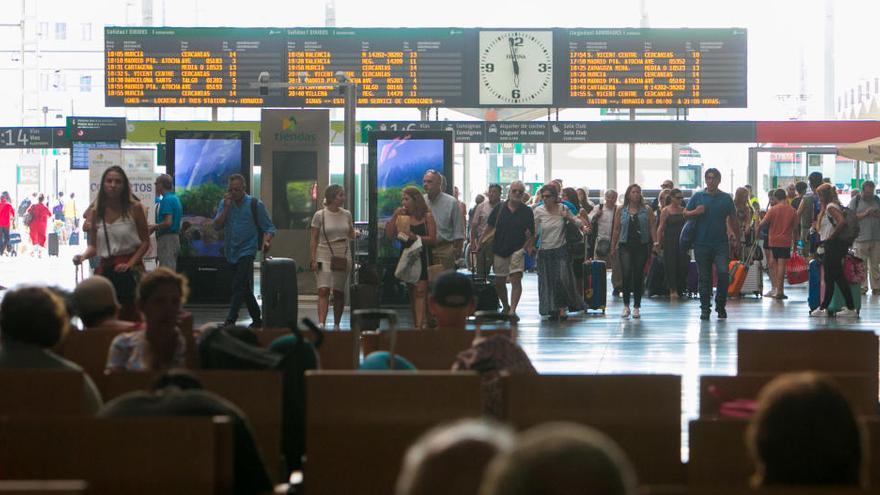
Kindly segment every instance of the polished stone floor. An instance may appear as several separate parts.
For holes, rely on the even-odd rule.
[[[809,318],[806,285],[788,288],[789,299],[785,301],[750,298],[729,301],[727,320],[699,320],[699,304],[695,299],[671,303],[665,299],[654,298],[643,300],[641,319],[620,320],[622,304],[619,299],[609,298],[607,314],[573,317],[564,322],[553,322],[540,319],[537,313],[537,277],[528,273],[524,279],[524,297],[520,306],[519,341],[541,373],[611,374],[616,373],[657,373],[681,375],[683,380],[682,403],[682,435],[687,434],[687,421],[698,414],[698,376],[709,374],[729,375],[736,373],[736,330],[741,329],[823,329],[846,328],[875,332],[880,322],[880,297],[865,296],[860,319],[828,318]],[[76,252],[65,246],[61,258],[41,259],[27,257],[15,259],[0,258],[0,285],[11,286],[23,283],[55,284],[68,288],[73,288],[74,274],[69,259]],[[191,307],[197,324],[223,320],[225,314],[220,307]],[[300,303],[300,315],[316,318],[315,298],[302,297]],[[402,327],[411,321],[407,309],[399,312]],[[342,323],[343,328],[349,328],[347,314]]]

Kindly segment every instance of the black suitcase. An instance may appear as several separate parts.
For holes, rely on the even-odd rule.
[[[48,236],[48,256],[59,256],[59,237],[57,233],[49,233]]]
[[[645,286],[648,297],[661,296],[668,296],[669,293],[665,278],[665,272],[663,260],[660,256],[652,255]]]
[[[474,276],[472,280],[477,301],[476,308],[477,311],[498,311],[501,306],[494,283],[494,277],[482,277]]]
[[[354,283],[349,287],[350,305],[350,310],[352,315],[356,310],[374,310],[380,308],[380,297],[378,272],[374,266],[365,264],[357,267],[354,271]],[[379,325],[379,320],[371,318],[363,318],[361,322],[361,330],[376,330]]]
[[[260,290],[262,301],[262,307],[263,327],[268,328],[289,328],[296,325],[298,314],[298,294],[296,262],[292,259],[267,257],[261,264],[260,271],[261,276],[260,285]]]

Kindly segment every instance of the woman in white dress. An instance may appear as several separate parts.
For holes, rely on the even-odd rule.
[[[311,224],[311,268],[316,274],[318,293],[318,317],[320,326],[325,328],[331,290],[333,295],[334,328],[339,328],[340,322],[345,306],[345,291],[351,270],[350,240],[356,237],[351,213],[343,208],[346,198],[346,193],[342,186],[333,184],[327,187],[324,194],[324,208],[314,214]],[[339,261],[333,263],[332,258],[345,259],[344,265]]]

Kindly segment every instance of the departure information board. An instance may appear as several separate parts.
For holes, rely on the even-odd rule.
[[[321,28],[153,28],[109,27],[105,29],[105,106],[286,107],[331,107],[345,104],[336,80],[341,73],[358,85],[358,106],[385,107],[746,107],[746,31],[742,29],[597,29]]]

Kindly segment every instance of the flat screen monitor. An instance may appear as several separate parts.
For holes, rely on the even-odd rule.
[[[71,141],[71,153],[70,170],[89,170],[89,149],[120,149],[120,141]]]
[[[453,181],[452,177],[454,145],[452,132],[444,131],[376,131],[368,134],[369,152],[370,190],[370,259],[399,256],[399,247],[396,241],[388,241],[384,239],[385,224],[401,204],[402,192],[405,187],[413,186],[424,192],[422,185],[422,178],[428,170],[436,170],[444,174],[447,180],[447,192],[451,192]]]
[[[249,131],[166,131],[166,171],[174,178],[175,189],[183,208],[181,228],[181,258],[220,258],[225,256],[223,232],[214,228],[212,222],[218,206],[226,193],[228,178],[234,174],[242,174],[250,182],[251,138]]]

